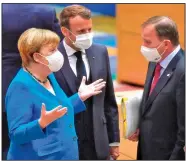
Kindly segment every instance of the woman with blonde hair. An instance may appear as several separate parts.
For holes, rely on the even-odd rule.
[[[89,85],[85,85],[85,76],[83,79],[78,93],[68,98],[61,88],[59,86],[52,72],[58,71],[63,65],[64,59],[61,53],[57,49],[60,39],[54,32],[42,29],[31,28],[25,31],[20,37],[18,43],[18,47],[22,60],[22,67],[9,86],[6,96],[6,108],[9,131],[9,136],[11,141],[7,159],[16,160],[28,160],[32,159],[43,160],[70,160],[74,159],[75,160],[79,159],[78,154],[77,138],[74,125],[74,114],[78,113],[85,110],[85,106],[83,101],[92,96],[101,93],[101,89],[105,86],[105,82],[101,79],[100,79]]]

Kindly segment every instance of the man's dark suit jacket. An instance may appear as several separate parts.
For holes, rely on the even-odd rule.
[[[140,131],[138,149],[138,155],[137,159],[150,160],[162,159],[163,160],[171,160],[176,159],[180,160],[185,159],[185,154],[183,148],[185,144],[185,76],[184,57],[184,53],[181,48],[177,54],[171,61],[160,78],[150,96],[149,97],[149,93],[154,72],[156,64],[154,63],[149,63],[148,71],[144,88],[144,91],[141,106],[141,114]]]
[[[93,44],[89,49],[85,50],[88,60],[90,66],[90,70],[92,82],[98,79],[103,78],[106,82],[106,86],[103,90],[101,94],[93,97],[92,103],[92,107],[86,107],[88,108],[92,108],[92,120],[95,146],[96,152],[98,159],[105,159],[109,154],[109,143],[118,142],[120,141],[119,134],[118,110],[116,102],[113,88],[113,84],[111,76],[110,67],[108,53],[106,47],[101,45]],[[61,87],[68,96],[72,95],[78,91],[75,80],[77,79],[71,68],[68,59],[64,46],[62,41],[59,46],[59,51],[63,54],[64,58],[64,64],[60,71],[55,74],[56,79]],[[78,128],[76,128],[79,139],[83,135],[84,131],[82,131]],[[76,123],[77,125],[82,123]]]
[[[26,30],[33,27],[36,28],[48,29],[53,31],[57,33],[60,37],[62,39],[63,37],[61,33],[59,23],[58,25],[58,20],[56,17],[56,13],[54,8],[50,8],[47,4],[47,6],[40,4],[2,4],[2,97],[3,119],[3,149],[7,148],[9,143],[8,144],[7,122],[6,117],[4,112],[4,105],[6,92],[9,85],[12,80],[21,67],[21,59],[18,51],[17,44],[19,38],[22,33]]]

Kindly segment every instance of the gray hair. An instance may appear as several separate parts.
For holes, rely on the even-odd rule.
[[[176,23],[170,18],[166,16],[155,16],[150,18],[142,24],[142,26],[143,28],[149,25],[154,25],[157,35],[161,41],[162,40],[165,39],[169,39],[174,46],[177,46],[179,43],[179,36]]]

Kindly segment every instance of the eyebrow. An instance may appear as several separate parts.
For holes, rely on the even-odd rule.
[[[81,31],[93,29],[90,27],[88,28],[85,29],[85,28],[77,30],[77,32],[81,32]]]
[[[143,38],[144,41],[150,43],[151,43],[151,40],[148,40]]]

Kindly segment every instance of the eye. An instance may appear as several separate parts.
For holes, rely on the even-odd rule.
[[[152,42],[148,40],[144,40],[145,44],[146,44],[150,45],[151,43]]]
[[[78,34],[82,34],[86,31],[83,29],[81,30],[80,31],[79,29]]]
[[[56,48],[55,48],[51,50],[52,53],[56,51],[58,49]]]

